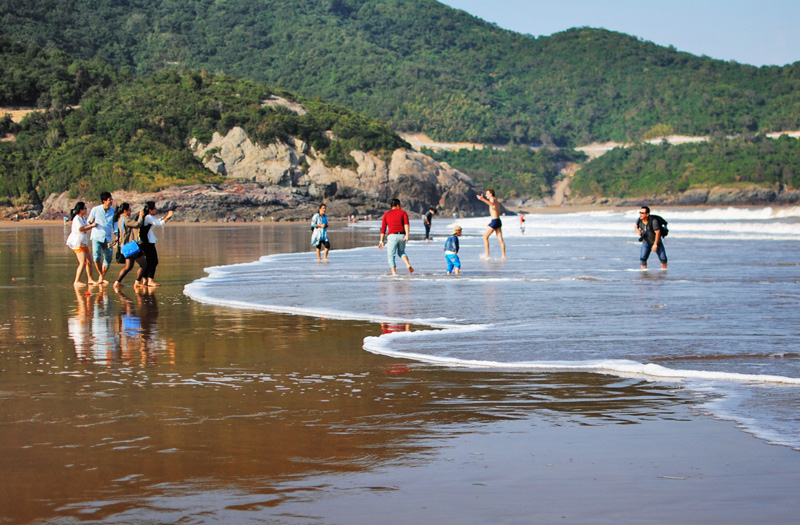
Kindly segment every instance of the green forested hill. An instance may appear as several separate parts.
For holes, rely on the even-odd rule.
[[[581,28],[538,39],[509,32],[431,0],[28,0],[0,0],[1,31],[15,39],[62,51],[86,60],[98,57],[143,75],[167,67],[204,69],[265,82],[341,104],[389,123],[397,131],[423,131],[438,139],[498,143],[584,144],[596,140],[636,140],[670,132],[696,135],[754,132],[800,128],[800,63],[784,67],[754,67],[699,57],[605,30]]]
[[[733,187],[747,187],[754,186],[771,188],[777,191],[800,188],[800,140],[785,136],[775,139],[751,135],[732,139],[718,139],[707,142],[684,144],[675,146],[643,144],[629,148],[617,148],[588,163],[575,175],[572,187],[577,196],[594,196],[628,198],[649,195],[654,193],[675,195],[694,188]]]
[[[470,176],[475,183],[484,188],[495,188],[497,196],[504,199],[522,196],[541,199],[550,195],[552,187],[564,164],[570,162],[579,162],[585,159],[585,155],[571,150],[554,150],[544,149],[534,150],[526,146],[512,146],[502,150],[489,148],[477,149],[463,149],[456,151],[435,151],[423,149],[424,153],[441,162],[446,162]]]
[[[32,46],[25,46],[15,42],[7,37],[0,36],[0,106],[52,107],[59,108],[78,103],[83,94],[93,87],[108,87],[118,75],[107,63],[97,60],[88,62],[74,59],[59,49],[48,51]]]
[[[235,126],[241,126],[254,141],[264,144],[297,136],[323,154],[325,162],[331,165],[351,166],[355,164],[349,152],[355,149],[388,155],[397,148],[409,146],[387,126],[340,106],[295,96],[289,92],[259,83],[223,76],[168,70],[145,77],[115,76],[116,80],[106,87],[97,84],[82,95],[79,108],[56,107],[45,112],[31,113],[18,125],[6,118],[0,121],[0,133],[14,132],[15,140],[0,142],[0,204],[38,203],[50,194],[69,190],[72,196],[96,195],[101,190],[128,189],[142,191],[154,191],[171,185],[219,181],[220,177],[212,174],[190,153],[189,142],[193,137],[207,143],[215,131],[224,135]],[[83,63],[64,61],[41,73],[61,78],[66,90],[80,82]],[[302,103],[309,113],[300,116],[281,106],[272,107],[262,104],[271,94]],[[3,58],[18,51],[6,49],[0,56],[8,77],[21,68],[12,68]],[[42,88],[37,98],[50,94],[46,86],[38,83],[34,74],[29,82]],[[30,49],[30,56],[42,56],[45,64],[47,55]]]

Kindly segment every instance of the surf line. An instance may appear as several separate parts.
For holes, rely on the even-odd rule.
[[[418,332],[427,332],[432,330],[456,328],[461,326],[450,323],[432,322],[417,318],[409,318],[339,310],[331,308],[317,308],[309,306],[293,306],[245,301],[229,298],[215,298],[209,290],[228,282],[235,270],[262,267],[267,268],[274,264],[279,266],[284,263],[283,259],[308,256],[309,260],[313,260],[313,253],[285,253],[262,256],[258,260],[244,263],[208,267],[203,270],[208,274],[184,286],[183,294],[191,299],[204,304],[247,310],[338,320],[363,321],[381,324],[384,334],[402,330],[407,333]],[[352,251],[367,250],[366,246],[337,251],[341,253]]]
[[[415,332],[397,332],[375,336],[366,337],[364,341],[364,349],[372,353],[391,357],[409,359],[434,365],[465,368],[516,371],[524,370],[535,371],[582,371],[628,378],[645,378],[659,381],[680,382],[687,380],[700,380],[755,384],[772,384],[793,387],[800,387],[800,378],[772,375],[762,375],[695,370],[673,369],[651,363],[642,363],[630,360],[602,360],[581,362],[576,361],[504,362],[485,360],[473,360],[429,355],[413,352],[395,351],[390,348],[392,339],[411,338],[431,335],[431,331],[417,331]],[[487,326],[475,325],[440,329],[439,332],[462,333],[487,329]]]

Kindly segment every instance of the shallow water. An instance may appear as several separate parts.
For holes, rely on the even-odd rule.
[[[525,236],[510,218],[505,223],[508,259],[482,259],[484,219],[459,220],[465,231],[461,239],[462,276],[446,276],[442,245],[454,220],[437,220],[438,239],[431,243],[411,242],[407,251],[417,272],[409,277],[399,263],[400,278],[388,275],[384,252],[371,247],[338,252],[328,265],[318,265],[306,254],[273,255],[251,264],[209,269],[211,275],[186,287],[187,294],[201,301],[230,306],[339,318],[370,320],[398,326],[414,322],[439,329],[430,331],[399,331],[365,339],[364,347],[371,352],[435,364],[507,370],[581,370],[661,380],[680,380],[700,391],[709,391],[728,400],[714,403],[715,413],[734,419],[768,441],[800,448],[800,332],[797,313],[800,301],[800,208],[731,210],[675,211],[668,217],[671,232],[666,241],[670,270],[662,271],[654,254],[648,271],[640,271],[633,212],[599,212],[527,216]],[[297,282],[285,279],[285,268],[303,268],[304,280]],[[496,257],[499,251],[493,237],[489,243]],[[325,289],[324,300],[314,293]]]
[[[236,225],[169,226],[158,234],[161,260],[157,277],[163,286],[149,294],[73,289],[75,258],[63,245],[66,234],[59,225],[0,229],[0,444],[0,521],[73,523],[90,521],[123,523],[184,522],[375,522],[370,517],[393,523],[429,513],[419,508],[407,515],[399,486],[428,488],[429,508],[436,507],[437,494],[455,494],[451,487],[439,489],[436,481],[449,483],[481,471],[485,458],[472,448],[477,436],[485,436],[487,451],[502,448],[516,435],[513,453],[536,458],[537,478],[546,479],[553,459],[542,429],[583,428],[626,429],[607,440],[635,439],[658,421],[671,433],[697,428],[689,413],[718,398],[718,390],[685,389],[681,384],[654,382],[642,376],[622,377],[575,371],[477,369],[423,364],[416,359],[399,359],[363,351],[365,338],[400,329],[436,339],[417,306],[415,280],[388,277],[373,225],[352,227],[336,224],[331,233],[334,246],[329,264],[315,263],[305,226]],[[275,302],[284,296],[278,282],[288,282],[293,305],[337,315],[291,315],[202,304],[184,294],[184,285],[203,277],[205,267],[242,263],[284,252],[304,252],[296,262],[278,256],[279,265],[265,265],[260,298]],[[433,512],[441,519],[480,524],[512,498],[522,517],[533,507],[517,503],[531,488],[527,462],[491,462],[486,467],[503,467],[498,479],[519,479],[519,485],[493,499],[482,498],[479,512],[456,501]],[[408,249],[424,283],[434,286],[442,268],[437,238],[429,261],[418,242]],[[344,299],[357,292],[368,272],[379,286],[364,295],[388,310],[352,311]],[[439,313],[434,324],[466,326],[465,318]],[[440,479],[428,469],[441,463],[455,467]],[[465,278],[482,263],[469,257],[465,247]],[[395,515],[381,516],[382,506],[393,493]],[[493,260],[483,270],[488,276],[504,266]],[[355,498],[363,513],[340,505]],[[377,260],[352,270],[367,255]],[[408,311],[393,309],[401,296]],[[674,475],[675,466],[665,466],[659,473]],[[250,287],[235,287],[240,300]],[[445,286],[469,283],[450,279]],[[363,252],[343,250],[369,245]]]

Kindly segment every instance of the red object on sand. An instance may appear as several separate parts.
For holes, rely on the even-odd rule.
[[[387,369],[383,372],[387,375],[398,375],[407,373],[411,371],[411,369],[408,365],[402,364],[392,365]]]

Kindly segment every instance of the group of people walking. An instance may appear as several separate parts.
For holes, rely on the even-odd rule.
[[[411,273],[415,272],[405,251],[405,246],[409,238],[410,225],[407,213],[401,209],[399,200],[395,198],[391,202],[391,210],[383,215],[382,219],[379,249],[387,248],[387,256],[392,275],[397,275],[395,259],[398,255]],[[478,194],[477,198],[489,206],[491,220],[485,231],[483,238],[485,250],[485,258],[489,259],[490,255],[489,238],[494,232],[501,247],[502,259],[506,257],[505,245],[502,234],[502,223],[500,219],[500,201],[496,198],[494,189],[489,188],[484,194]],[[447,274],[459,275],[461,266],[460,260],[458,256],[459,246],[458,238],[462,233],[462,229],[459,225],[455,225],[444,246]],[[437,212],[432,208],[424,215],[423,224],[425,228],[425,242],[430,241],[430,230],[433,217]]]
[[[404,249],[411,233],[408,215],[401,207],[399,199],[395,198],[391,202],[391,209],[383,215],[381,223],[379,249],[386,247],[388,264],[393,275],[397,275],[396,258],[400,257],[410,273],[415,272]],[[635,226],[641,242],[640,259],[641,268],[645,271],[650,253],[656,253],[663,269],[667,269],[667,257],[663,239],[668,233],[667,221],[656,215],[651,215],[649,207],[643,206],[639,213],[639,218]],[[482,194],[478,194],[477,198],[488,205],[491,219],[483,236],[486,260],[490,257],[489,239],[492,234],[496,236],[501,249],[502,259],[506,257],[505,245],[502,233],[501,207],[493,189],[489,189]],[[321,251],[324,247],[324,261],[327,261],[330,244],[327,234],[328,219],[326,215],[326,205],[319,206],[319,212],[312,217],[311,228],[313,233],[311,243],[316,249],[318,260],[323,261]],[[444,247],[448,274],[460,275],[461,264],[458,256],[459,246],[458,238],[462,232],[462,228],[456,224]],[[437,211],[431,207],[423,217],[426,243],[430,241],[431,222]],[[524,213],[520,219],[520,232],[524,235]]]
[[[100,196],[101,204],[88,211],[86,204],[81,201],[77,202],[70,213],[72,227],[66,243],[76,255],[78,262],[75,279],[73,285],[77,287],[89,285],[108,285],[106,275],[110,267],[115,246],[117,248],[116,261],[124,265],[113,284],[114,289],[118,289],[126,275],[138,264],[134,286],[156,287],[160,285],[154,281],[156,269],[159,263],[156,247],[157,239],[153,231],[153,226],[162,226],[173,217],[173,211],[169,211],[161,220],[156,217],[157,209],[154,201],[147,201],[144,207],[134,217],[129,203],[122,203],[116,209],[113,205],[113,198],[109,192],[103,192]],[[92,273],[93,264],[98,273],[98,279],[94,279]],[[88,283],[81,282],[81,276],[85,271]]]
[[[386,247],[388,264],[393,275],[397,276],[396,258],[400,257],[410,273],[415,272],[405,251],[405,247],[410,235],[410,223],[408,215],[401,207],[399,199],[395,198],[390,202],[391,209],[383,215],[381,223],[379,249]],[[489,205],[491,220],[484,235],[485,258],[490,258],[489,237],[494,233],[499,241],[503,259],[506,256],[500,217],[500,204],[493,189],[488,189],[485,194],[477,195],[478,199]],[[311,221],[312,238],[310,243],[316,250],[319,261],[327,261],[330,243],[327,233],[328,221],[326,214],[326,205],[322,203]],[[459,244],[458,238],[462,232],[462,228],[456,225],[445,243],[445,257],[447,264],[447,274],[460,274],[461,263],[458,256]],[[431,207],[423,217],[423,224],[425,228],[425,241],[430,242],[431,223],[436,210]],[[324,260],[322,254],[324,248]]]
[[[157,239],[153,231],[153,226],[162,226],[174,216],[171,210],[161,219],[156,218],[157,209],[154,201],[148,201],[135,216],[129,203],[123,203],[114,209],[111,193],[103,192],[100,196],[101,204],[89,210],[84,202],[78,201],[70,213],[72,225],[66,244],[72,249],[79,261],[73,286],[104,285],[109,283],[105,277],[111,264],[113,248],[117,247],[116,260],[123,266],[113,284],[114,289],[119,288],[127,274],[138,264],[134,286],[157,287],[154,277],[159,261],[156,247]],[[397,275],[396,258],[400,257],[410,273],[415,272],[404,249],[411,233],[408,214],[401,208],[399,198],[391,200],[391,209],[382,216],[379,249],[386,247],[388,264],[393,275]],[[650,252],[656,252],[663,269],[667,269],[667,257],[662,238],[668,234],[665,220],[657,215],[651,215],[648,206],[642,206],[635,228],[641,240],[640,261],[642,269],[646,269]],[[489,239],[494,232],[500,245],[502,258],[506,257],[500,214],[501,206],[492,188],[476,197],[489,206],[491,220],[483,237],[486,259],[490,256]],[[329,249],[327,206],[323,203],[311,220],[312,244],[320,261],[327,261]],[[444,246],[448,274],[459,275],[461,266],[458,255],[461,226],[455,225]],[[432,207],[424,216],[425,240],[429,242],[431,222],[436,212]],[[98,279],[93,279],[92,266],[98,271]],[[81,283],[81,275],[86,272],[87,284]]]

